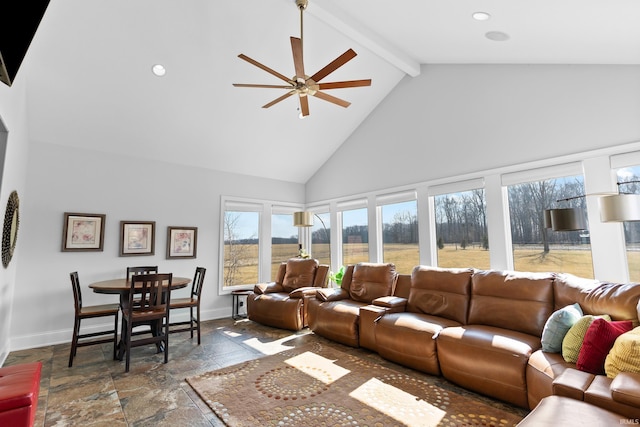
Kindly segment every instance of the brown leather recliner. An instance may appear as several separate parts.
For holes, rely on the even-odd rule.
[[[293,258],[281,264],[278,271],[275,282],[269,283],[257,284],[247,299],[247,313],[250,320],[266,325],[296,331],[300,330],[307,326],[307,300],[315,297],[316,291],[327,286],[327,278],[329,269],[329,265],[320,265],[316,259]]]
[[[309,328],[316,334],[352,347],[359,347],[359,322],[360,308],[371,304],[378,297],[392,296],[397,278],[395,265],[391,263],[359,263],[347,267],[342,281],[341,288],[331,288],[319,290],[316,294],[316,298],[309,300],[308,314],[309,318]]]

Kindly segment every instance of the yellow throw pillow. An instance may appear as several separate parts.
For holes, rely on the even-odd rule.
[[[603,318],[608,321],[612,321],[609,315],[602,315],[598,316],[590,315],[586,315],[581,317],[578,321],[573,324],[566,334],[562,342],[562,355],[565,361],[569,363],[575,363],[577,362],[581,347],[586,333],[593,320],[599,317]]]
[[[605,370],[607,377],[614,378],[619,372],[629,372],[640,373],[640,363],[637,362],[640,360],[640,326],[619,336],[616,340],[605,360]]]

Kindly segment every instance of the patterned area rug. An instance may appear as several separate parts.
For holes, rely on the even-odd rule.
[[[418,373],[408,375],[319,343],[315,343],[186,379],[191,386],[226,425],[234,427],[245,426],[416,426],[514,426],[520,421],[520,417],[472,398],[442,388],[429,381],[429,376]]]

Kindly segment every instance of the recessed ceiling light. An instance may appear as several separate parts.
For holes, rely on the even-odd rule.
[[[161,77],[165,75],[166,74],[166,70],[164,66],[160,64],[155,64],[157,65],[153,65],[152,70],[153,74],[159,77]]]
[[[492,16],[488,13],[484,12],[476,12],[472,14],[473,19],[477,20],[478,21],[485,21],[490,19],[491,17]]]
[[[490,31],[485,34],[485,37],[491,40],[496,41],[506,41],[510,39],[509,35],[503,32],[497,31]]]

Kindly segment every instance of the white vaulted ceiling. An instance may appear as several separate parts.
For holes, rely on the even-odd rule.
[[[351,47],[359,55],[324,80],[331,81],[372,78],[371,87],[332,90],[328,93],[353,103],[345,109],[315,98],[310,98],[310,116],[300,121],[296,96],[263,110],[261,106],[285,93],[278,89],[233,88],[232,83],[282,84],[277,78],[236,57],[240,52],[287,76],[295,75],[289,37],[300,35],[299,11],[292,0],[52,0],[17,77],[26,81],[30,139],[37,141],[301,183],[309,179],[402,79],[418,76],[422,66],[439,63],[476,64],[640,64],[640,2],[636,0],[417,0],[393,1],[371,0],[310,0],[304,16],[304,57],[306,72],[312,74]],[[510,36],[507,41],[492,41],[484,34],[498,31]],[[165,77],[155,77],[150,70],[158,62],[167,69]],[[473,12],[488,12],[492,17],[484,22],[472,19]]]

